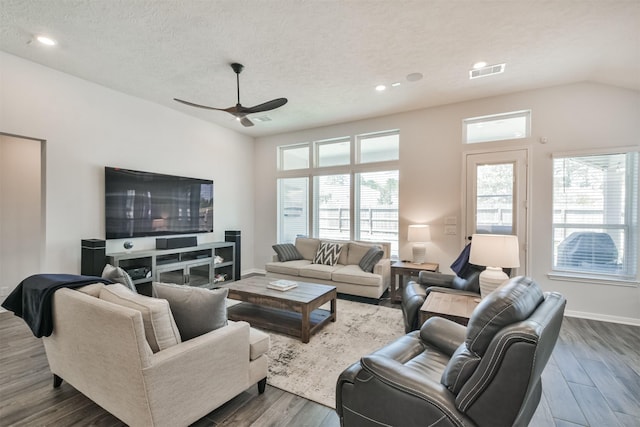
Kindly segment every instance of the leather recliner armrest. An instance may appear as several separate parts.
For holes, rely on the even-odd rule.
[[[424,342],[439,349],[450,357],[455,351],[466,339],[466,327],[444,318],[436,317],[431,317],[422,326],[420,330],[420,339]]]
[[[451,288],[453,287],[453,281],[456,276],[448,274],[445,274],[427,271],[421,271],[419,274],[419,283],[424,286],[437,286]]]
[[[408,368],[398,361],[376,354],[372,354],[362,358],[360,363],[365,371],[388,387],[398,390],[402,393],[391,393],[388,398],[394,398],[403,399],[402,392],[417,397],[427,403],[421,407],[426,425],[438,421],[440,425],[474,425],[471,421],[456,409],[454,395],[445,387],[441,383],[433,381],[422,375],[414,369]],[[404,407],[403,402],[389,402],[390,407]],[[448,419],[448,423],[443,419],[443,415]],[[453,422],[454,418],[458,422]]]

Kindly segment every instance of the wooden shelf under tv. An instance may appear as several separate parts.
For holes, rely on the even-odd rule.
[[[151,283],[155,281],[210,288],[221,282],[218,275],[225,275],[225,281],[233,281],[238,279],[240,272],[235,272],[235,242],[212,242],[191,247],[171,249],[159,249],[123,252],[107,254],[108,262],[115,266],[121,267],[126,271],[141,274],[148,270],[149,274],[143,277],[132,275],[133,281],[141,294],[151,295]],[[220,256],[224,262],[216,263],[215,256]]]

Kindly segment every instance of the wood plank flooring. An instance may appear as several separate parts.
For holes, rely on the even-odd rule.
[[[530,425],[537,427],[605,426],[640,427],[640,327],[565,317],[559,341],[543,374],[543,395],[537,411]],[[41,340],[34,337],[23,321],[9,312],[0,313],[0,426],[123,426],[121,422],[66,383],[58,389],[52,389],[52,380]],[[193,426],[287,426],[338,427],[340,422],[334,410],[268,385],[265,393],[258,396],[257,387],[252,387],[221,407],[196,422]],[[387,301],[383,305],[400,307]]]

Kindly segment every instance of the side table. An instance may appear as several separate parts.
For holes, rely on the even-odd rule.
[[[404,261],[393,263],[390,268],[391,272],[390,289],[390,294],[391,302],[400,302],[402,294],[401,292],[404,282],[404,276],[417,276],[420,271],[424,271],[439,272],[439,264],[435,263],[430,263],[416,264]],[[399,277],[399,281],[396,280],[398,275]]]
[[[473,311],[480,301],[480,296],[473,296],[461,295],[454,293],[436,292],[433,291],[428,294],[427,298],[420,309],[419,318],[419,324],[422,325],[429,317],[441,317],[446,318],[462,325],[466,326]]]

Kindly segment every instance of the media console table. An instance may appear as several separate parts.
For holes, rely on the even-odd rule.
[[[114,266],[121,267],[131,275],[134,283],[140,292],[147,295],[151,295],[151,285],[153,281],[209,288],[213,288],[224,282],[218,279],[224,277],[224,281],[232,281],[237,279],[240,273],[235,271],[235,242],[213,242],[185,248],[132,251],[107,254],[107,261]],[[215,256],[221,257],[224,262],[216,263]]]

